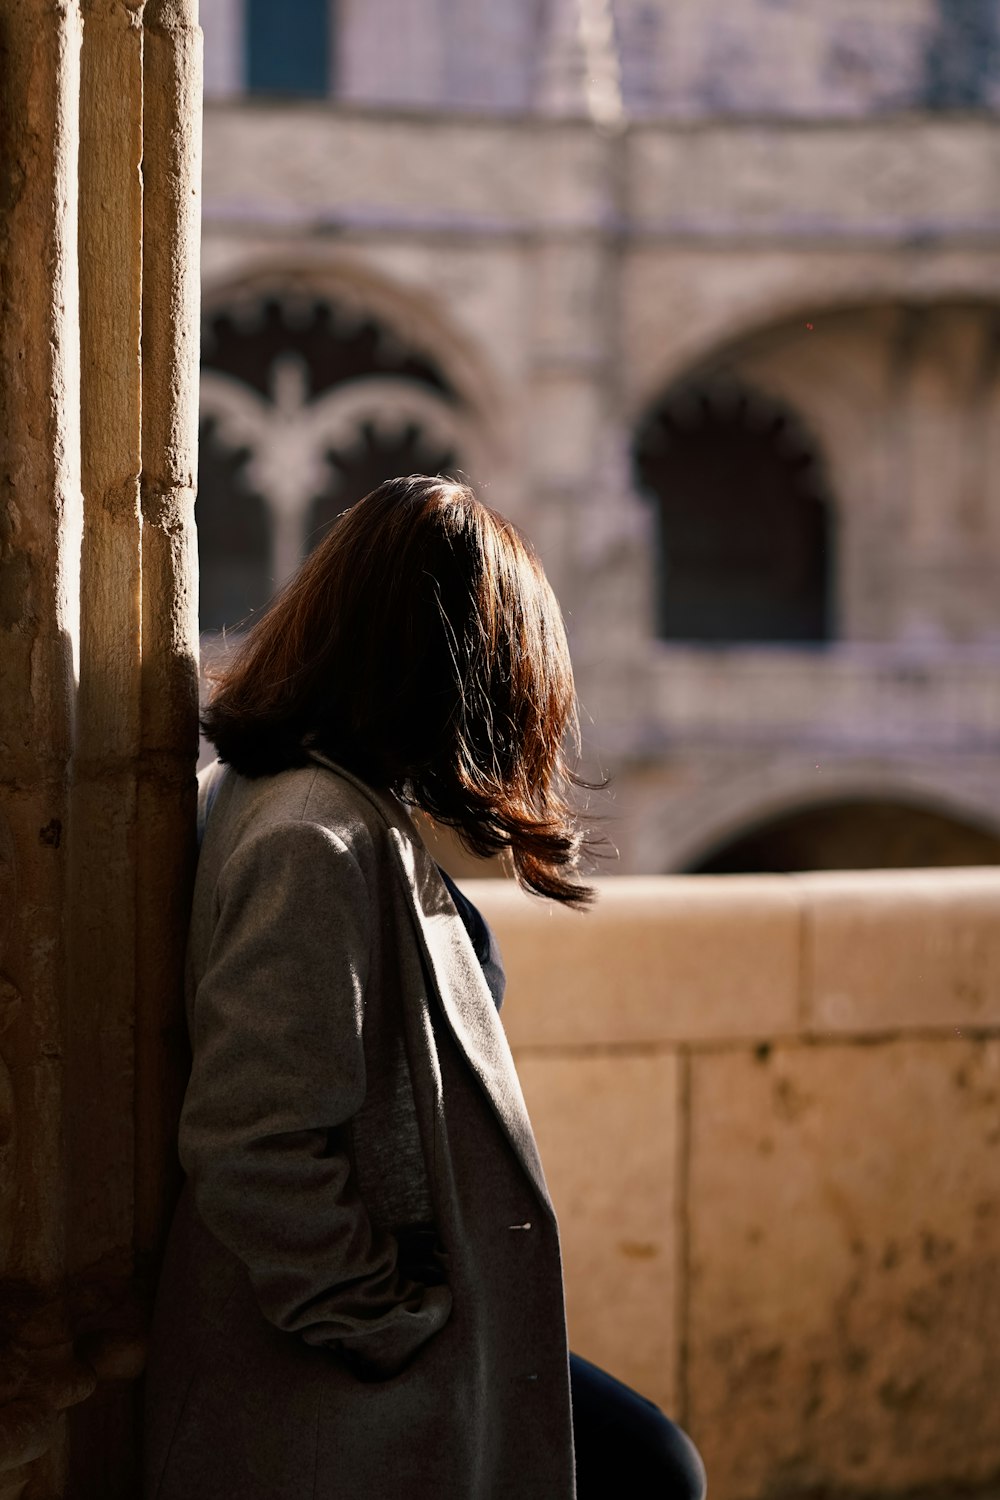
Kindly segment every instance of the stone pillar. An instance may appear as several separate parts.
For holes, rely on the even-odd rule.
[[[176,1174],[175,1127],[184,1077],[183,957],[194,850],[195,784],[193,772],[198,752],[198,598],[194,507],[197,471],[200,301],[200,191],[202,52],[197,0],[147,0],[145,19],[144,237],[142,313],[143,404],[141,505],[143,526],[141,731],[138,773],[136,1149],[136,1246],[145,1263],[155,1265],[169,1214]]]
[[[77,5],[50,6],[43,0],[4,0],[0,15],[0,161],[3,212],[0,216],[0,485],[0,919],[0,1323],[0,1385],[0,1497],[15,1500],[34,1476],[34,1493],[57,1495],[65,1460],[65,1429],[56,1412],[95,1383],[74,1369],[60,1297],[64,1278],[67,1230],[62,1128],[68,936],[62,917],[67,889],[69,787],[79,640],[79,579],[81,526],[76,147],[78,138],[81,20]]]
[[[652,511],[632,490],[629,431],[624,409],[621,342],[623,255],[622,241],[628,215],[628,132],[595,127],[587,140],[588,182],[600,181],[602,192],[581,203],[572,233],[553,227],[534,247],[527,458],[534,506],[531,531],[566,615],[577,684],[586,724],[590,715],[602,726],[602,754],[609,747],[613,726],[644,691],[635,675],[644,672],[652,611]],[[601,770],[589,750],[584,771],[595,776]]]
[[[192,517],[197,351],[198,35],[193,5],[117,0],[0,0],[0,167],[4,205],[0,271],[0,799],[0,1499],[136,1495],[137,1387],[151,1272],[169,1211],[171,1144],[181,1066],[174,1038],[182,1033],[180,978],[193,829],[196,651]]]

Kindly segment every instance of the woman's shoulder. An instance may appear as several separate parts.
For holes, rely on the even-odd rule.
[[[332,834],[364,864],[389,845],[389,831],[394,822],[402,826],[407,816],[400,807],[396,816],[391,799],[329,763],[311,762],[307,765],[288,769],[272,775],[250,778],[226,768],[209,767],[199,778],[199,809],[205,808],[205,821],[214,843],[233,849],[246,842],[294,837],[297,826],[316,825]]]

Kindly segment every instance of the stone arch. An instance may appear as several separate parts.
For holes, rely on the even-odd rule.
[[[500,460],[507,446],[507,407],[503,380],[479,346],[425,288],[402,284],[345,255],[317,262],[269,256],[238,272],[206,277],[202,294],[203,323],[227,308],[253,305],[279,289],[296,300],[324,299],[354,312],[359,317],[370,316],[431,357],[475,420],[492,460]]]
[[[826,764],[818,777],[803,770],[793,773],[786,767],[769,767],[731,781],[712,782],[695,795],[687,797],[681,810],[675,804],[648,818],[642,867],[662,874],[701,870],[717,852],[745,837],[751,831],[821,807],[863,803],[915,808],[979,831],[988,838],[1000,841],[1000,821],[994,801],[956,788],[946,772],[911,770],[899,766],[837,767]]]
[[[863,304],[847,301],[822,312],[801,307],[793,317],[735,332],[687,367],[667,391],[743,386],[776,405],[793,407],[823,453],[829,496],[834,499],[838,564],[834,607],[840,638],[849,641],[1000,641],[1000,601],[994,583],[1000,556],[1000,298],[891,299]],[[635,421],[639,434],[655,401]]]
[[[355,382],[319,404],[318,423],[323,449],[323,482],[318,486],[308,514],[306,546],[314,546],[324,528],[344,509],[353,493],[366,491],[378,478],[379,454],[394,453],[400,473],[421,469],[448,474],[483,473],[486,459],[478,432],[464,414],[406,383],[384,380]]]
[[[205,450],[200,487],[203,627],[235,626],[290,576],[325,524],[384,478],[415,471],[457,473],[481,482],[489,479],[499,454],[494,422],[480,409],[486,393],[483,382],[469,379],[469,362],[438,325],[432,337],[429,314],[371,278],[308,275],[284,269],[211,289],[205,297],[202,384],[202,428]]]
[[[633,426],[664,391],[691,373],[717,364],[719,357],[750,344],[771,331],[791,327],[803,328],[822,319],[897,304],[924,310],[947,305],[999,306],[996,257],[956,262],[947,257],[903,263],[895,256],[873,263],[870,254],[859,260],[839,253],[836,257],[801,257],[791,262],[784,256],[741,265],[739,277],[732,274],[732,267],[698,259],[691,277],[698,290],[682,321],[676,318],[677,299],[685,297],[686,282],[671,288],[672,295],[663,297],[663,327],[650,323],[648,300],[643,303],[643,354],[655,338],[655,352],[636,362],[641,374],[626,394],[624,417]]]
[[[706,852],[696,865],[687,867],[686,874],[787,873],[811,870],[911,868],[1000,864],[1000,834],[922,800],[870,798],[818,802],[751,825],[735,838]]]

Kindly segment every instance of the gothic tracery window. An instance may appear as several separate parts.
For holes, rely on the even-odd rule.
[[[202,586],[200,610],[203,631],[243,625],[290,575],[335,517],[386,478],[414,472],[457,473],[463,466],[463,402],[433,357],[405,336],[362,311],[295,291],[233,304],[208,319],[203,346],[201,452],[197,513]]]
[[[637,484],[655,502],[658,539],[658,632],[664,639],[694,642],[819,642],[831,635],[832,533],[822,467],[816,446],[790,409],[745,387],[719,381],[688,385],[673,392],[649,413],[637,432],[633,452]]]

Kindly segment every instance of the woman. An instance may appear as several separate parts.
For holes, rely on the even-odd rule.
[[[179,1132],[187,1183],[175,1219],[159,1291],[147,1385],[147,1500],[558,1500],[598,1494],[699,1496],[701,1465],[688,1441],[645,1401],[567,1353],[558,1231],[511,1057],[497,1015],[503,975],[485,923],[428,856],[406,806],[453,826],[477,855],[506,849],[523,886],[555,900],[583,904],[591,893],[572,876],[582,841],[567,801],[563,742],[575,719],[572,677],[559,610],[537,560],[517,531],[460,484],[419,477],[388,482],[343,515],[254,631],[218,684],[204,722],[223,763],[202,779],[202,805],[212,802],[199,863],[190,935],[188,1013],[194,1061]]]

